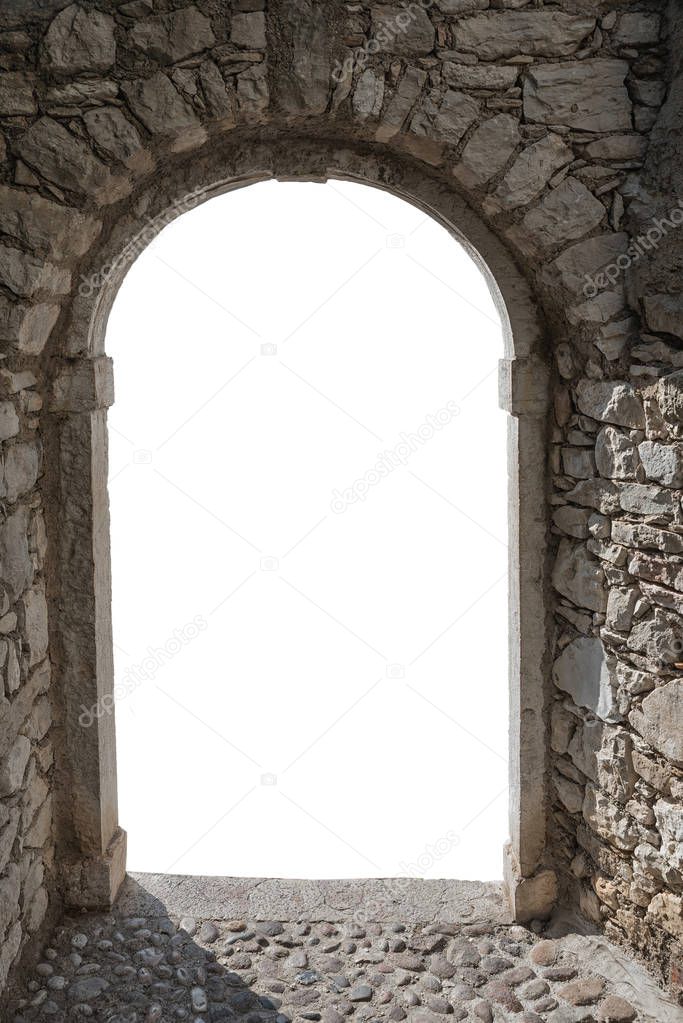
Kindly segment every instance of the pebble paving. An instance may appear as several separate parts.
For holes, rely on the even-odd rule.
[[[54,933],[28,980],[24,996],[11,1010],[9,1023],[22,1023],[90,1020],[94,1023],[298,1023],[302,1021],[329,1023],[452,1023],[502,1023],[511,1019],[523,1023],[626,1023],[643,1019],[631,1003],[615,994],[604,977],[588,973],[576,954],[563,949],[561,941],[547,940],[520,926],[332,922],[216,921],[86,914],[66,920]]]

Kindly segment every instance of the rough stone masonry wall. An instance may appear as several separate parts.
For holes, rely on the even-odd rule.
[[[89,382],[69,382],[72,328],[83,295],[71,303],[83,281],[96,290],[109,238],[122,218],[143,219],[165,177],[180,166],[189,185],[208,185],[192,175],[214,152],[216,177],[222,152],[273,136],[331,140],[398,156],[463,196],[508,248],[534,288],[556,368],[550,429],[552,544],[558,547],[552,581],[558,627],[550,694],[551,848],[565,898],[578,900],[583,912],[660,964],[673,980],[683,932],[683,697],[681,612],[683,608],[683,314],[675,157],[681,47],[665,45],[681,18],[656,0],[436,0],[403,8],[395,3],[258,0],[102,0],[67,5],[63,0],[6,0],[0,12],[0,322],[1,557],[0,625],[0,988],[50,910],[60,905],[50,798],[55,784],[51,735],[59,767],[64,745],[60,716],[67,679],[57,672],[50,688],[45,590],[46,538],[41,492],[54,467],[41,454],[52,449],[61,399]],[[52,359],[66,375],[52,391]],[[654,243],[654,215],[668,217]],[[61,610],[51,602],[51,633]],[[643,170],[650,135],[655,153]],[[633,236],[646,239],[628,254]]]

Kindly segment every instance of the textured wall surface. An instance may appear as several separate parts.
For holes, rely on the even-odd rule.
[[[167,220],[197,200],[187,194],[210,185],[223,160],[274,139],[294,161],[315,140],[398,161],[465,199],[515,261],[533,290],[553,367],[548,506],[555,655],[547,673],[549,846],[564,898],[658,964],[675,985],[683,931],[683,351],[681,135],[683,93],[681,8],[651,0],[538,0],[426,0],[408,5],[274,0],[140,0],[66,4],[61,0],[8,0],[0,10],[0,509],[0,988],[65,889],[82,881],[59,867],[72,853],[64,808],[72,801],[84,821],[98,793],[69,790],[70,766],[82,751],[67,714],[80,680],[63,669],[79,656],[84,678],[101,668],[89,636],[94,621],[106,631],[106,570],[99,583],[105,596],[85,613],[77,593],[83,573],[98,572],[98,525],[107,515],[81,481],[96,430],[103,430],[106,380],[82,371],[89,303],[165,222],[154,201],[166,179],[179,182]],[[76,523],[59,518],[59,485],[73,487],[70,504]],[[112,750],[83,747],[82,755],[100,769]],[[67,544],[73,576],[54,578]]]

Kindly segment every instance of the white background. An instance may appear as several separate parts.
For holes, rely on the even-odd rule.
[[[503,353],[499,320],[481,273],[444,229],[402,200],[362,185],[263,183],[212,200],[173,221],[132,265],[114,304],[106,337],[115,365],[116,403],[110,411],[110,471],[120,822],[128,832],[130,869],[249,876],[331,877],[396,876],[499,878],[507,825],[506,416],[496,405],[496,364]],[[384,451],[404,460],[341,512],[332,497],[362,480]],[[458,413],[421,443],[400,442],[452,402]]]

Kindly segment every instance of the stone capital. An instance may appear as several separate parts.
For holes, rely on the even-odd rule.
[[[499,361],[499,403],[501,408],[514,416],[545,416],[549,402],[549,371],[545,363],[535,356],[521,358],[503,359]]]

